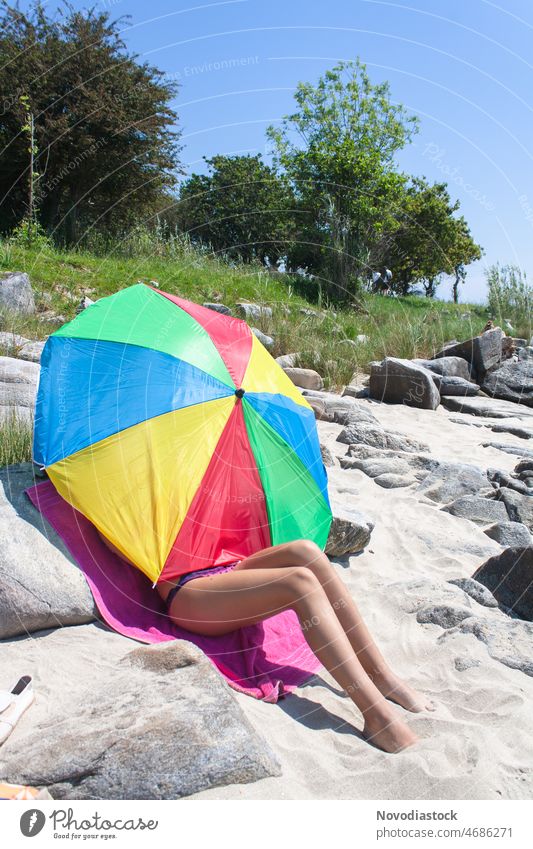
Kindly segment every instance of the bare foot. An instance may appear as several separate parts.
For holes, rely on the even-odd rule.
[[[435,707],[434,703],[423,694],[412,688],[393,673],[386,675],[372,677],[373,683],[385,697],[411,712],[434,711]]]
[[[418,737],[401,719],[391,712],[387,711],[372,711],[371,717],[366,717],[363,733],[364,737],[374,745],[388,753],[397,753],[418,742]]]

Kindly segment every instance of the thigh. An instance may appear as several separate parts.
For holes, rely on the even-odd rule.
[[[267,569],[284,568],[299,565],[295,563],[294,552],[294,542],[288,542],[269,547],[261,550],[245,558],[236,565],[236,570]]]
[[[224,634],[244,626],[257,623],[291,607],[291,600],[289,588],[290,578],[294,573],[294,567],[287,568],[255,569],[235,569],[229,572],[193,579],[184,584],[173,598],[169,613],[175,624],[193,632],[208,636]]]

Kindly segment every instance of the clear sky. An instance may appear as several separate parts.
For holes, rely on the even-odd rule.
[[[496,261],[518,264],[527,271],[532,267],[533,248],[533,0],[374,0],[237,0],[203,3],[192,0],[101,0],[93,6],[108,10],[114,19],[129,14],[132,19],[123,22],[123,37],[130,49],[181,83],[175,106],[180,118],[184,148],[182,156],[186,171],[203,170],[203,155],[265,152],[265,128],[291,110],[293,91],[299,80],[313,80],[339,60],[361,57],[374,81],[389,80],[393,100],[401,102],[421,118],[421,130],[414,143],[400,155],[400,165],[409,172],[448,182],[452,196],[458,199],[474,236],[487,252],[481,262],[471,266],[462,299],[481,301],[485,299],[484,267]],[[440,296],[449,296],[449,286],[443,285]],[[74,7],[91,5],[75,0]]]

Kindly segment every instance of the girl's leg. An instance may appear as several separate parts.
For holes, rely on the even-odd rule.
[[[293,609],[297,615],[307,642],[322,663],[361,711],[364,717],[364,735],[387,752],[397,752],[417,741],[416,736],[400,718],[365,672],[338,620],[329,600],[315,575],[310,570],[297,567],[284,567],[271,569],[236,569],[230,572],[194,579],[185,584],[174,597],[169,612],[175,624],[188,630],[205,635],[220,635],[263,620],[284,610]]]
[[[237,568],[241,569],[274,568],[293,566],[305,567],[313,572],[322,586],[363,668],[383,695],[413,712],[433,710],[434,706],[428,698],[412,688],[398,677],[388,665],[376,644],[345,584],[332,567],[328,558],[316,544],[308,540],[298,540],[293,542],[271,547],[244,559]]]

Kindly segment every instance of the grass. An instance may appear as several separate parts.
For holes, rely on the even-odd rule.
[[[281,274],[273,275],[257,267],[231,265],[184,245],[175,245],[172,251],[162,250],[156,239],[151,254],[146,243],[137,248],[110,250],[99,255],[82,251],[62,251],[47,247],[37,249],[0,241],[0,270],[24,271],[29,274],[35,294],[38,312],[32,317],[0,316],[0,330],[9,330],[32,339],[41,339],[75,315],[77,305],[85,294],[95,300],[134,283],[156,281],[162,289],[197,302],[218,301],[232,307],[240,300],[271,306],[273,315],[258,322],[259,329],[275,338],[273,356],[297,351],[299,366],[314,368],[323,376],[327,387],[338,389],[349,382],[354,372],[369,372],[369,362],[388,355],[409,358],[430,356],[450,339],[464,340],[480,332],[488,317],[487,309],[478,305],[446,303],[413,296],[398,298],[368,295],[358,308],[332,309],[306,299],[297,293],[294,278]],[[314,309],[315,315],[305,315],[301,309]],[[368,338],[362,343],[355,341],[359,334]]]
[[[0,468],[13,464],[31,461],[32,457],[32,442],[33,424],[31,420],[25,420],[18,417],[14,414],[12,414],[0,421]]]

